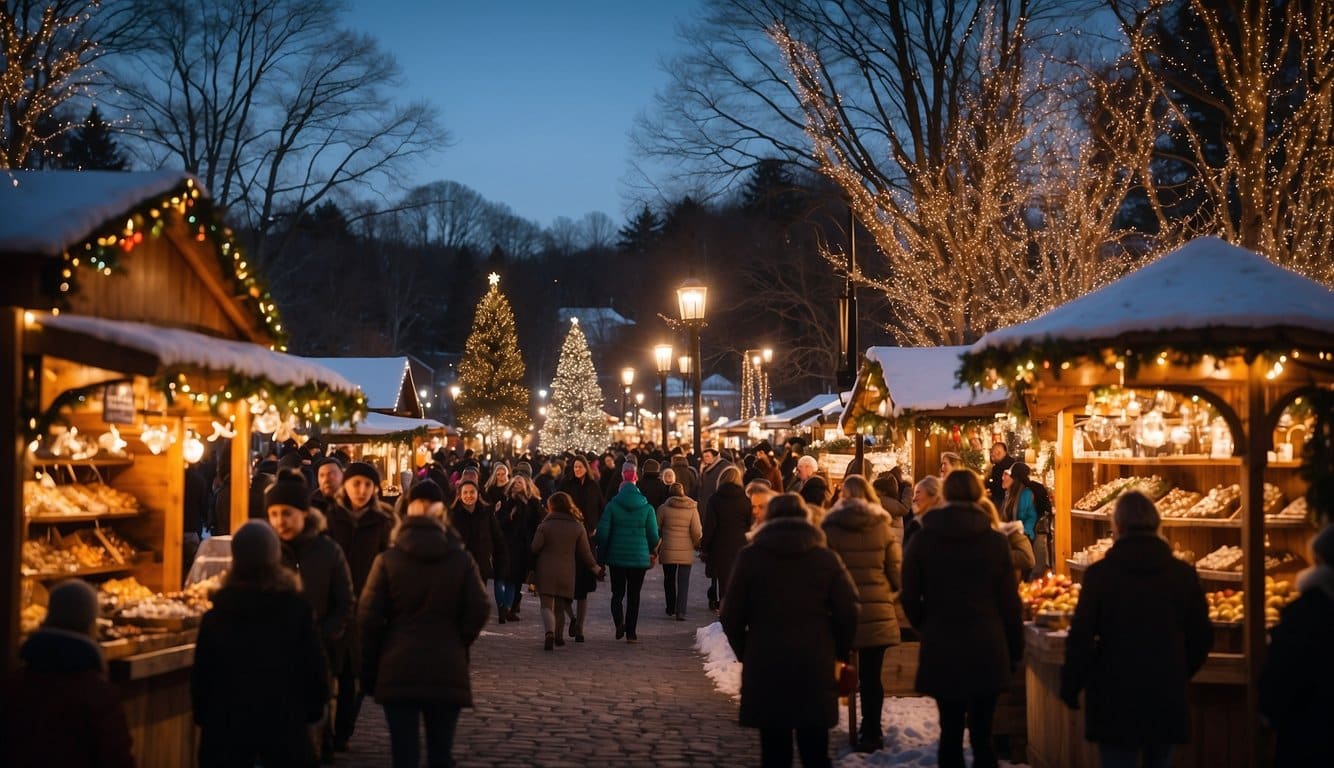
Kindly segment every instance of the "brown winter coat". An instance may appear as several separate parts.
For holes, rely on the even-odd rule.
[[[657,518],[660,540],[658,555],[659,562],[665,565],[693,565],[695,549],[700,545],[702,537],[702,527],[697,505],[695,501],[685,496],[671,496],[657,508]]]
[[[821,522],[829,548],[838,554],[852,576],[857,587],[860,612],[858,627],[853,643],[855,649],[899,644],[901,638],[895,608],[901,587],[900,572],[902,561],[901,545],[892,525],[890,516],[883,508],[860,499],[845,499],[836,504]]]
[[[914,535],[904,555],[901,601],[906,615],[921,639],[915,688],[927,696],[954,701],[996,695],[1009,685],[1012,667],[1019,663],[1023,654],[1022,610],[1007,537],[991,528],[991,516],[975,505],[955,502],[922,516],[922,529]]]
[[[594,572],[598,571],[598,564],[592,553],[587,533],[582,522],[564,511],[550,512],[538,526],[533,539],[532,551],[536,559],[535,574],[539,593],[573,600],[576,590],[576,572],[581,565],[588,570]]]
[[[836,660],[847,660],[857,624],[856,588],[839,558],[825,546],[823,533],[803,518],[778,518],[765,523],[740,553],[721,610],[720,622],[736,657],[742,661],[740,720],[742,726],[766,728],[831,728],[837,721],[837,693],[834,669]]]
[[[457,534],[433,517],[407,517],[399,528],[394,545],[376,558],[357,611],[363,649],[362,681],[364,690],[381,702],[429,701],[458,706],[472,706],[467,648],[477,639],[489,615],[490,602],[477,566]]]
[[[1012,565],[1016,572],[1016,576],[1021,579],[1035,567],[1036,563],[1032,543],[1025,534],[1022,522],[1017,520],[1001,524],[999,531],[1007,536],[1010,547]]]

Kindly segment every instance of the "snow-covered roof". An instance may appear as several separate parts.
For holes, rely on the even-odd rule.
[[[1334,335],[1334,290],[1275,264],[1259,254],[1212,237],[1200,237],[1107,286],[1069,302],[1027,322],[988,333],[968,350],[972,354],[1051,341],[1090,341],[1111,340],[1131,334],[1150,333],[1162,336],[1211,330],[1256,330],[1304,329]]]
[[[761,423],[765,428],[774,429],[791,428],[796,421],[831,414],[839,411],[846,400],[847,394],[842,397],[837,393],[826,393],[817,395],[799,405],[762,418]]]
[[[367,408],[396,410],[399,405],[405,379],[411,373],[408,357],[310,357],[305,359],[335,371],[360,387],[367,400]]]
[[[318,382],[333,390],[354,394],[357,390],[356,385],[337,372],[310,360],[274,351],[256,344],[217,338],[190,331],[140,323],[66,314],[33,313],[33,323],[41,327],[71,333],[138,351],[154,358],[163,369],[192,368],[218,372],[229,372],[256,379],[265,379],[279,385],[301,385]]]
[[[571,317],[577,317],[581,326],[599,328],[607,326],[635,325],[634,321],[628,319],[609,307],[563,307],[558,310],[559,321],[563,327],[570,322]]]
[[[89,171],[8,171],[0,181],[0,254],[38,254],[58,256],[69,246],[81,242],[107,223],[134,209],[146,200],[180,187],[191,175],[179,170],[141,172]]]
[[[893,414],[900,417],[904,412],[936,410],[1003,403],[1008,399],[1008,389],[989,390],[975,394],[970,387],[958,384],[957,374],[961,366],[961,355],[969,348],[962,346],[942,346],[938,347],[872,347],[867,350],[866,358],[880,363],[893,405]]]
[[[711,394],[720,395],[735,395],[738,391],[737,386],[730,380],[719,374],[714,374],[702,380],[701,385],[701,393],[707,395]]]
[[[448,429],[445,425],[433,419],[414,419],[371,412],[366,414],[364,419],[354,425],[344,424],[336,425],[323,432],[326,437],[332,439],[349,436],[385,436],[410,433],[420,429],[435,431]]]

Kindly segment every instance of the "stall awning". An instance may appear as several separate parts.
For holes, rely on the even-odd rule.
[[[139,323],[65,314],[57,315],[33,312],[30,327],[37,332],[24,345],[35,352],[102,368],[147,376],[158,376],[175,371],[193,370],[234,374],[283,386],[321,385],[329,390],[355,396],[358,388],[338,373],[306,359],[274,351],[253,343],[223,339],[185,330]]]
[[[834,413],[842,408],[842,403],[846,401],[837,393],[823,393],[815,396],[801,404],[778,413],[766,416],[761,419],[761,426],[767,429],[789,429],[795,426],[801,426],[807,420]]]
[[[972,387],[958,384],[957,373],[961,365],[961,355],[969,348],[962,346],[942,346],[938,347],[870,347],[866,353],[866,358],[880,364],[893,406],[893,416],[898,417],[907,413],[969,408],[982,409],[1003,409],[1008,397],[1008,390],[1000,389],[973,392]]]
[[[328,439],[337,441],[349,438],[391,438],[424,430],[428,432],[449,433],[449,427],[433,419],[417,419],[393,416],[372,412],[366,414],[365,418],[354,425],[340,424],[324,431],[323,435]]]

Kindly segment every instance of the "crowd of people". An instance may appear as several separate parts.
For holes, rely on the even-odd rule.
[[[699,559],[711,584],[699,608],[714,611],[742,667],[740,724],[759,729],[763,766],[790,766],[795,748],[805,766],[830,765],[828,736],[841,694],[859,697],[856,750],[869,753],[884,747],[882,660],[910,626],[921,646],[915,689],[935,699],[940,718],[939,765],[964,766],[963,734],[968,729],[976,767],[999,764],[991,733],[998,695],[1008,687],[1024,653],[1018,581],[1044,566],[1042,532],[1049,499],[1028,468],[997,443],[989,472],[977,473],[946,452],[938,474],[916,480],[854,462],[836,485],[793,443],[780,456],[763,443],[743,454],[706,448],[696,464],[685,451],[613,448],[600,455],[523,456],[511,463],[443,452],[414,475],[392,507],[380,499],[381,477],[375,466],[303,447],[260,467],[250,521],[232,533],[230,570],[200,628],[191,684],[202,766],[313,765],[346,750],[366,695],[383,707],[395,766],[418,766],[422,730],[430,765],[449,765],[460,710],[473,704],[468,651],[493,613],[498,623],[520,621],[524,594],[537,595],[546,652],[586,640],[589,597],[608,579],[614,638],[637,644],[642,587],[649,570],[661,565],[667,615],[683,622],[691,612],[690,573]],[[1173,746],[1187,739],[1185,684],[1205,660],[1212,637],[1198,580],[1158,536],[1158,512],[1144,496],[1129,492],[1115,506],[1115,543],[1103,561],[1089,568],[1070,632],[1061,695],[1069,705],[1086,709],[1088,738],[1099,743],[1104,765],[1167,765]],[[25,706],[4,733],[13,745],[48,735],[46,716],[88,721],[91,747],[111,765],[133,765],[128,736],[90,637],[97,604],[86,584],[74,581],[53,588],[47,623],[22,647],[26,668],[3,692]],[[1301,680],[1331,635],[1334,534],[1319,535],[1302,596],[1273,635],[1286,649],[1266,673],[1265,713],[1297,759],[1329,746],[1327,733],[1306,727],[1330,710]]]

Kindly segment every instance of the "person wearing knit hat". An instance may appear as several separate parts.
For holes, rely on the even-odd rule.
[[[248,577],[261,574],[281,564],[281,545],[278,537],[271,525],[257,520],[245,522],[233,535],[231,543],[231,572],[239,577]]]
[[[126,767],[135,766],[131,738],[116,688],[105,678],[103,654],[94,639],[98,606],[96,590],[84,581],[73,579],[56,584],[49,592],[46,619],[23,643],[18,654],[22,666],[0,689],[0,749],[3,765],[30,766],[55,766],[100,765]]]
[[[653,459],[648,459],[643,462],[642,471],[637,481],[638,486],[645,497],[655,510],[665,502],[668,494],[667,486],[661,478],[659,462]]]
[[[445,509],[446,499],[443,491],[437,483],[430,479],[423,479],[414,484],[408,495],[408,502],[404,512],[409,516],[426,515],[444,521],[446,517]]]
[[[636,483],[637,479],[637,466],[633,463],[628,461],[623,464],[621,474],[622,478],[622,482],[631,483]]]
[[[376,467],[366,462],[357,461],[349,463],[343,473],[343,479],[345,484],[352,479],[358,477],[362,477],[367,479],[378,489],[381,483],[381,478],[379,472]]]
[[[530,462],[526,461],[517,461],[514,466],[514,474],[532,478],[532,466]]]

